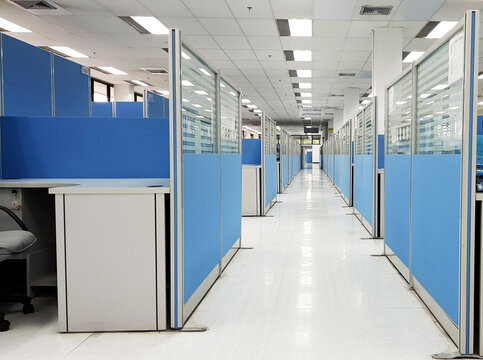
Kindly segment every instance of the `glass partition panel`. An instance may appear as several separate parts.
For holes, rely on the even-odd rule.
[[[227,83],[221,79],[220,83],[221,129],[221,153],[240,153],[239,133],[240,127],[239,104],[238,92]]]
[[[463,96],[464,50],[464,42],[463,31],[460,31],[427,58],[418,65],[417,72],[417,104],[415,154],[461,154],[462,142]]]
[[[355,131],[355,155],[359,155],[363,154],[363,135],[364,131],[363,120],[363,113],[362,111],[357,114],[356,120],[357,118],[357,125],[358,125]]]
[[[364,113],[364,154],[372,154],[373,150],[373,103],[371,103],[365,108]]]
[[[215,73],[200,59],[188,49],[183,47],[182,67],[181,65],[183,115],[182,119],[183,125],[183,152],[200,154],[203,153],[218,153],[217,135],[216,98],[216,86]]]
[[[410,71],[396,83],[387,90],[387,127],[386,154],[404,154],[409,155],[411,150],[411,115],[412,93],[413,89],[412,84],[412,71]]]

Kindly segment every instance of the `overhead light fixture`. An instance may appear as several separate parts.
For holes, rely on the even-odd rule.
[[[312,118],[310,117],[304,117],[304,120],[312,120]]]
[[[202,106],[198,104],[193,104],[192,106],[194,107],[201,108]]]
[[[169,95],[169,91],[167,90],[154,90],[160,94],[167,96]],[[183,99],[184,102],[186,99]]]
[[[199,68],[200,72],[201,72],[205,75],[211,77],[211,75],[207,70],[203,68]],[[222,85],[221,83],[220,85]]]
[[[262,111],[258,109],[253,110],[254,113],[261,113]]]
[[[483,105],[483,101],[480,101],[476,104],[479,105]]]
[[[290,19],[288,20],[290,32],[290,36],[301,37],[311,37],[312,35],[312,20],[310,19]]]
[[[195,93],[199,95],[208,95],[208,93],[206,91],[202,90],[194,90]]]
[[[255,109],[258,107],[256,105],[250,104],[246,106],[248,107],[247,108],[251,109]]]
[[[407,101],[396,101],[396,105],[403,105],[407,103]]]
[[[304,99],[303,101],[302,99],[302,104],[311,104],[312,102],[312,100],[310,100]]]
[[[236,93],[232,91],[230,91],[230,93],[232,96],[236,96]]]
[[[248,99],[244,98],[243,100],[242,98],[242,103],[247,104],[251,103],[252,102]]]
[[[441,84],[437,85],[430,90],[442,90],[447,88],[450,86],[447,84]]]
[[[138,80],[131,80],[131,82],[137,85],[142,86],[149,86],[148,84],[142,81]],[[169,92],[168,93],[169,95]]]
[[[277,125],[276,128],[278,131],[281,131],[281,127]]]
[[[0,17],[0,28],[10,32],[25,33],[31,33],[31,31],[23,27],[9,21],[5,19]]]
[[[76,58],[88,58],[88,56],[81,53],[69,47],[65,46],[50,46],[48,47],[55,51],[65,55],[69,57]]]
[[[210,103],[212,100],[212,98],[208,98],[210,97],[206,98],[206,101],[207,99]]]
[[[115,75],[126,75],[128,74],[114,67],[108,66],[103,66],[98,68],[108,73]]]
[[[156,18],[152,16],[131,16],[131,19],[138,23],[141,26],[146,29],[149,33],[157,35],[164,35],[168,34],[169,31],[167,27],[163,24]]]
[[[312,83],[300,83],[298,84],[300,89],[311,89],[312,87]]]
[[[441,21],[426,37],[426,38],[431,39],[439,39],[441,38],[449,32],[457,23],[456,21]]]
[[[424,99],[425,98],[427,98],[431,96],[431,94],[425,93],[421,94],[420,97]]]
[[[184,59],[190,60],[192,58],[184,52],[182,50],[181,54]]]
[[[301,107],[306,108],[312,108],[312,106],[310,105],[304,105]]]
[[[296,70],[298,78],[299,77],[312,77],[312,70]]]
[[[190,100],[183,98],[182,101],[185,102],[189,103],[190,101]],[[169,92],[168,93],[169,95]]]
[[[182,80],[182,84],[183,86],[187,86],[191,87],[195,86],[194,84],[187,80]]]
[[[203,109],[207,112],[210,112],[211,114],[212,110],[208,109]]]
[[[411,51],[403,60],[402,62],[405,63],[411,63],[414,61],[418,60],[424,53],[425,52],[415,51]]]
[[[478,75],[478,79],[483,79],[483,72]]]
[[[225,85],[224,85],[221,81],[220,83],[220,87],[224,88],[227,86]]]
[[[308,93],[304,92],[299,94],[302,96],[300,97],[312,97],[312,93]]]
[[[310,50],[295,50],[293,51],[294,57],[294,61],[312,61],[312,51]]]
[[[363,100],[361,103],[362,105],[366,105],[370,103],[370,100]]]

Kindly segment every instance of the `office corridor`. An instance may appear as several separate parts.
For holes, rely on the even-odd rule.
[[[189,321],[187,327],[207,326],[209,331],[202,333],[144,333],[56,334],[56,306],[32,315],[28,320],[21,314],[12,314],[16,328],[0,336],[0,359],[100,359],[113,358],[146,359],[329,359],[334,360],[357,359],[429,359],[431,353],[456,350],[420,302],[408,289],[401,277],[385,258],[370,256],[380,252],[380,245],[372,240],[361,240],[369,236],[357,219],[353,216],[328,179],[318,168],[302,170],[265,218],[243,218],[243,246],[254,248],[239,251],[221,278],[214,286]]]

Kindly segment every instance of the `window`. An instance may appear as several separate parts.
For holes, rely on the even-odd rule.
[[[114,96],[114,85],[110,84],[97,79],[91,78],[91,101],[98,102],[106,102],[115,101]]]

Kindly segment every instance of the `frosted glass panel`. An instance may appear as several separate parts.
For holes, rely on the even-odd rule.
[[[239,138],[240,124],[238,92],[235,90],[227,83],[222,80],[220,83],[221,111],[221,153],[239,153],[240,151]]]
[[[462,141],[463,95],[464,55],[464,42],[463,31],[460,31],[426,59],[417,66],[417,104],[416,142],[415,154],[456,154],[461,153]]]
[[[363,113],[362,111],[357,114],[356,120],[357,126],[355,132],[355,154],[358,155],[362,155],[363,153],[363,144],[364,138],[363,140],[364,130],[363,117]]]
[[[266,116],[265,119],[265,154],[276,154],[276,140],[277,142],[276,135],[276,123]]]
[[[387,154],[410,154],[411,148],[411,123],[412,85],[412,72],[409,72],[391,87],[387,90],[387,137],[386,142],[387,146],[386,151]]]
[[[209,67],[186,48],[183,46],[183,52],[185,56],[182,57],[181,67],[183,114],[182,120],[183,128],[183,152],[188,153],[218,153],[217,138],[216,101],[216,83],[215,74]]]
[[[373,113],[372,115],[373,109],[373,104],[371,103],[365,108],[364,113],[364,154],[372,154],[373,150]]]

